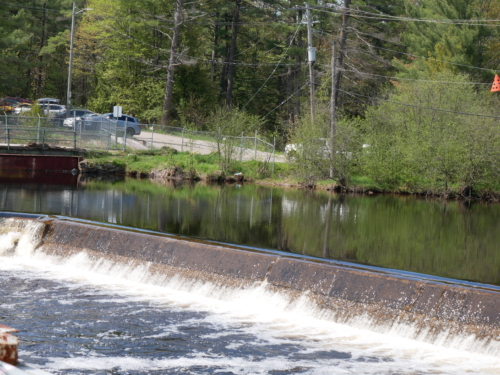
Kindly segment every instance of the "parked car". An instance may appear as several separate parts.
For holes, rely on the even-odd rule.
[[[95,117],[100,116],[97,114],[92,112],[92,111],[85,109],[72,109],[71,111],[70,109],[69,117],[63,119],[63,126],[74,129],[76,123],[76,128],[79,129],[84,119],[90,119],[91,117]]]
[[[23,103],[19,104],[13,108],[13,113],[18,115],[22,113],[28,112],[31,110],[32,104],[28,103]]]
[[[138,119],[132,116],[126,115],[122,115],[121,117],[117,118],[113,116],[113,113],[105,113],[105,114],[87,119],[83,122],[84,129],[103,129],[108,130],[112,132],[116,130],[118,134],[122,133],[126,126],[126,133],[128,136],[141,135],[141,128]]]
[[[13,108],[10,104],[6,103],[7,102],[0,101],[0,114],[8,114],[12,112]]]
[[[56,116],[64,114],[66,111],[66,107],[62,105],[52,104],[42,104],[41,107],[45,115],[49,117],[56,117]]]
[[[20,104],[25,103],[30,104],[34,103],[31,100],[18,97],[6,97],[5,99],[14,101]]]
[[[84,108],[73,108],[61,114],[56,116],[58,118],[62,119],[62,123],[63,123],[67,120],[72,120],[75,118],[80,118],[88,114],[93,114],[94,112]]]
[[[0,103],[5,106],[6,105],[13,107],[16,105],[20,104],[20,101],[17,100],[11,97],[6,97],[1,99],[0,98]]]
[[[52,98],[41,98],[36,101],[41,105],[58,104],[60,104],[60,99]]]

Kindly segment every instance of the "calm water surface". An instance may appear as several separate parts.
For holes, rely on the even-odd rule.
[[[59,215],[231,243],[392,268],[452,278],[500,285],[500,253],[497,248],[500,241],[500,204],[463,203],[390,196],[345,196],[322,192],[275,188],[253,185],[157,184],[146,180],[124,179],[113,181],[103,181],[64,174],[50,175],[9,176],[0,178],[0,210]]]

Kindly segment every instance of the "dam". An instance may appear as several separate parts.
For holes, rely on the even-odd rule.
[[[20,352],[20,357],[29,357],[29,362],[53,373],[180,373],[288,374],[292,373],[389,374],[500,373],[499,318],[500,287],[400,272],[391,270],[237,246],[68,219],[35,215],[4,214],[1,224],[0,253],[0,279],[3,291],[2,309],[4,318],[26,331],[28,347]]]
[[[500,255],[499,205],[383,196],[340,196],[327,193],[249,185],[159,184],[131,179],[92,179],[70,174],[14,173],[0,178],[0,324],[19,329],[19,358],[24,364],[56,374],[364,374],[499,374],[500,362],[498,350],[498,303]]]

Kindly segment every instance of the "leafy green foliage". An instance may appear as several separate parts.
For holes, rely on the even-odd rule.
[[[422,62],[430,72],[436,72],[450,70],[457,72],[467,72],[479,79],[488,77],[491,75],[471,68],[470,66],[483,67],[485,63],[485,53],[484,44],[494,36],[499,34],[495,28],[487,28],[484,22],[474,20],[486,17],[485,10],[489,8],[488,1],[468,0],[457,1],[451,0],[425,0],[417,3],[407,2],[407,11],[410,18],[435,20],[437,22],[409,22],[407,28],[402,37],[410,52],[430,59]]]
[[[316,112],[315,122],[311,123],[308,118],[300,122],[291,138],[291,142],[287,147],[287,157],[295,164],[295,175],[309,185],[314,185],[317,180],[328,179],[332,173],[334,180],[344,187],[348,185],[352,174],[356,171],[358,161],[362,148],[360,134],[356,120],[342,120],[337,123],[335,136],[331,139],[329,112],[328,107],[323,107]]]
[[[500,158],[500,137],[498,120],[490,116],[498,115],[498,104],[488,96],[476,92],[465,76],[448,73],[440,73],[430,77],[422,71],[419,77],[422,81],[412,81],[398,84],[389,99],[368,111],[365,125],[366,141],[370,146],[363,158],[363,164],[366,175],[393,188],[409,189],[427,186],[433,190],[446,193],[452,185],[457,185],[465,192],[470,193],[477,185],[493,188],[499,176]],[[429,80],[453,82],[447,85]],[[471,116],[464,113],[477,114],[481,116]],[[413,103],[409,105],[401,105],[401,103]]]
[[[254,135],[254,131],[260,129],[263,123],[261,119],[254,115],[251,115],[246,112],[233,108],[222,106],[215,109],[207,120],[208,128],[216,135],[217,147],[220,168],[225,172],[230,170],[238,152],[238,149],[241,143],[241,137],[245,135]]]
[[[0,77],[0,96],[18,96],[36,99],[42,96],[64,97],[66,89],[67,59],[68,55],[66,50],[71,20],[72,1],[66,0],[20,0],[13,3],[5,3],[0,9],[0,17],[2,21],[0,25],[0,64],[3,68]],[[79,0],[76,5],[81,7],[85,1]]]

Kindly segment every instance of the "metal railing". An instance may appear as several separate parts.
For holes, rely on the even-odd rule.
[[[221,153],[226,156],[230,154],[231,159],[240,161],[255,160],[267,162],[273,170],[276,159],[275,148],[275,139],[271,142],[260,138],[256,131],[253,136],[242,134],[238,136],[225,136],[219,132],[211,132],[199,131],[182,128],[151,124],[145,124],[119,123],[110,119],[95,121],[90,118],[86,121],[73,119],[73,127],[62,127],[64,120],[50,117],[30,117],[18,115],[5,115],[0,118],[0,143],[2,138],[8,147],[30,143],[47,144],[53,146],[94,150],[127,150],[125,149],[151,150],[169,147],[181,152],[188,151],[192,153],[209,154]],[[133,136],[126,136],[126,129],[138,129]],[[283,156],[278,156],[279,162]],[[3,138],[1,133],[3,129]]]
[[[60,119],[47,118],[43,117],[9,116],[4,115],[0,125],[0,143],[4,143],[8,149],[15,146],[21,146],[29,144],[36,144],[40,145],[42,149],[52,147],[58,147],[74,149],[80,148],[94,150],[105,150],[109,151],[112,148],[118,148],[116,145],[117,141],[113,142],[113,138],[114,134],[108,129],[96,129],[86,130],[82,128],[70,128],[59,126]]]

